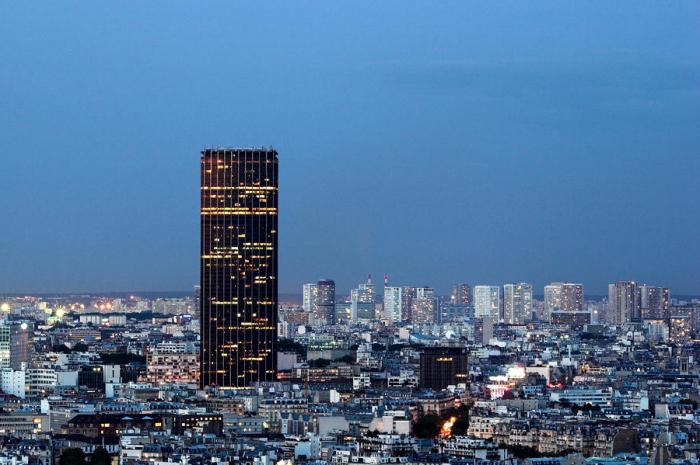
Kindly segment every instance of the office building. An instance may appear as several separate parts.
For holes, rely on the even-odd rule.
[[[277,152],[271,149],[235,148],[204,150],[201,157],[201,362],[201,387],[213,385],[225,388],[243,388],[256,382],[276,380],[277,353],[278,255],[278,161]]]
[[[532,315],[532,285],[527,283],[504,284],[503,305],[503,319],[506,324],[523,324],[526,320],[530,320]]]
[[[438,309],[437,300],[433,289],[428,287],[418,287],[416,290],[416,297],[412,300],[411,315],[411,320],[413,324],[427,324],[440,323],[436,317]]]
[[[412,303],[416,296],[416,287],[411,287],[405,286],[401,288],[401,321],[407,322],[411,322],[411,317]]]
[[[0,323],[0,369],[23,370],[32,367],[33,349],[33,331],[27,322],[7,322]]]
[[[302,306],[304,311],[311,315],[316,311],[315,307],[317,300],[317,296],[318,288],[316,283],[308,283],[303,285]]]
[[[446,388],[451,385],[455,385],[468,382],[468,353],[466,349],[454,347],[437,347],[433,348],[427,348],[422,351],[420,355],[420,379],[419,384],[422,389],[432,389],[438,391]]]
[[[316,287],[316,299],[313,312],[312,313],[312,325],[330,325],[335,323],[335,281],[328,279],[318,280]]]
[[[370,274],[366,283],[359,284],[358,288],[351,290],[351,295],[352,317],[353,321],[362,320],[369,320],[374,319],[375,288]]]
[[[391,323],[396,323],[402,321],[402,288],[400,287],[384,286],[384,293],[383,301],[384,305],[384,316],[386,320]]]
[[[500,321],[500,286],[477,285],[473,287],[474,307],[474,317],[483,317],[487,316],[491,317],[494,322]]]

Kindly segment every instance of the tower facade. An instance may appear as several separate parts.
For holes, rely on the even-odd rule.
[[[500,319],[500,301],[501,295],[499,286],[478,285],[473,287],[474,303],[474,312],[476,317],[491,317],[493,322],[498,322]]]
[[[316,303],[315,307],[316,313],[314,320],[324,322],[321,324],[335,324],[335,281],[328,279],[318,280],[316,287]]]
[[[451,293],[450,298],[450,302],[454,305],[467,306],[471,304],[471,289],[469,284],[463,283],[459,283],[454,286]]]
[[[641,315],[639,313],[639,303],[637,297],[637,286],[635,282],[631,281],[619,281],[609,285],[607,317],[609,323],[616,324],[624,324],[639,320]]]
[[[201,154],[201,353],[201,387],[216,385],[225,388],[243,388],[255,382],[275,380],[277,351],[278,255],[278,163],[277,152],[271,149],[243,148],[205,150]]]
[[[383,299],[384,309],[384,315],[386,320],[391,323],[396,323],[401,321],[402,317],[402,288],[400,287],[385,286]]]
[[[503,306],[504,320],[506,324],[523,324],[525,320],[530,318],[532,311],[532,285],[527,283],[504,284],[504,299]]]

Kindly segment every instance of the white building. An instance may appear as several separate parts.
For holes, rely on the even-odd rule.
[[[490,316],[495,321],[500,321],[500,286],[478,285],[473,287],[474,299],[474,307],[475,317],[483,317]]]
[[[503,319],[506,324],[522,324],[531,317],[532,309],[532,285],[527,283],[504,284],[504,305],[503,303],[504,312]]]
[[[316,300],[317,302],[318,287],[316,283],[308,283],[303,285],[303,300],[302,305],[304,311],[310,314],[315,312]]]
[[[401,287],[392,287],[388,286],[384,288],[384,315],[386,320],[393,323],[401,321],[402,317],[402,291]]]

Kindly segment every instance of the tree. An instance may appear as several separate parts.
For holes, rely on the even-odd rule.
[[[78,448],[67,448],[62,451],[59,462],[59,465],[85,465],[85,454],[82,449]]]
[[[423,416],[416,421],[413,426],[413,432],[416,437],[423,439],[428,439],[435,438],[440,431],[440,418],[434,414],[430,413]]]
[[[135,354],[123,352],[119,352],[115,353],[99,353],[102,363],[107,364],[112,364],[125,365],[131,363],[135,363],[146,364],[146,357]]]
[[[452,434],[458,436],[468,435],[467,434],[469,426],[469,419],[468,415],[464,415],[457,418],[452,428]]]
[[[92,454],[90,458],[90,465],[111,465],[112,461],[110,454],[102,447],[97,447]]]
[[[306,357],[307,353],[307,347],[291,339],[278,339],[278,350],[284,352],[295,352],[302,357]]]
[[[308,362],[309,366],[313,368],[324,368],[330,365],[330,361],[326,359],[315,359]]]

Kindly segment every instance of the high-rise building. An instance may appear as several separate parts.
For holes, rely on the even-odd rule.
[[[554,282],[544,287],[544,306],[545,318],[550,319],[553,312],[580,312],[584,311],[584,290],[582,284],[574,283]]]
[[[194,285],[194,303],[193,314],[199,315],[201,311],[201,287],[198,285]],[[121,300],[116,298],[113,302],[112,307],[113,311],[118,311],[121,307]]]
[[[422,351],[420,355],[420,387],[426,389],[432,389],[438,391],[446,388],[451,385],[455,385],[468,382],[468,353],[466,349],[454,347],[436,347],[434,348],[427,348]]]
[[[260,148],[235,148],[231,149],[206,149],[201,154],[201,371],[200,383],[202,387],[213,385],[225,388],[243,388],[256,382],[276,380],[277,359],[278,253],[278,159],[276,150]]]
[[[637,293],[637,286],[635,282],[629,281],[620,281],[609,285],[607,315],[606,319],[609,323],[616,324],[623,324],[635,321],[639,321],[640,317]]]
[[[477,285],[473,287],[474,305],[474,317],[483,317],[487,316],[491,317],[494,322],[500,321],[500,286]]]
[[[405,286],[401,288],[401,321],[407,322],[411,321],[411,317],[412,303],[416,296],[416,287],[411,287]]]
[[[489,316],[482,317],[474,317],[474,339],[476,343],[481,344],[488,345],[489,341],[493,338],[494,326],[493,319]]]
[[[669,297],[670,292],[668,288],[657,287],[644,284],[639,286],[638,297],[641,317],[645,319],[663,319],[667,320],[670,316],[669,311]]]
[[[412,323],[417,324],[429,324],[436,323],[436,315],[438,311],[437,299],[436,298],[433,289],[428,287],[418,287],[416,290],[416,297],[412,299],[411,318]]]
[[[561,309],[562,311],[579,312],[584,310],[584,289],[582,284],[574,283],[562,283],[562,296]]]
[[[544,309],[545,319],[550,320],[552,312],[558,311],[561,309],[562,295],[562,282],[555,282],[557,283],[552,283],[544,287]]]
[[[469,285],[464,283],[459,283],[454,286],[451,293],[450,298],[450,303],[453,305],[466,306],[470,305],[471,301],[471,289]]]
[[[0,324],[0,370],[5,369],[19,370],[31,368],[33,355],[33,332],[27,322],[20,323],[12,322],[4,322]]]
[[[400,287],[384,286],[384,293],[383,301],[384,305],[384,315],[386,320],[392,323],[400,322],[402,319],[402,288]]]
[[[335,323],[335,281],[328,279],[322,279],[317,282],[316,288],[315,316],[312,318],[317,322],[321,322],[328,325]]]
[[[531,317],[532,311],[532,285],[527,283],[504,284],[503,305],[503,316],[505,324],[522,324]]]
[[[351,290],[351,295],[352,317],[353,321],[360,319],[369,320],[374,319],[375,287],[370,274],[366,283],[359,284],[358,288]]]
[[[303,296],[302,306],[305,312],[306,312],[310,315],[316,311],[315,307],[317,300],[318,287],[316,283],[308,283],[303,285]]]

